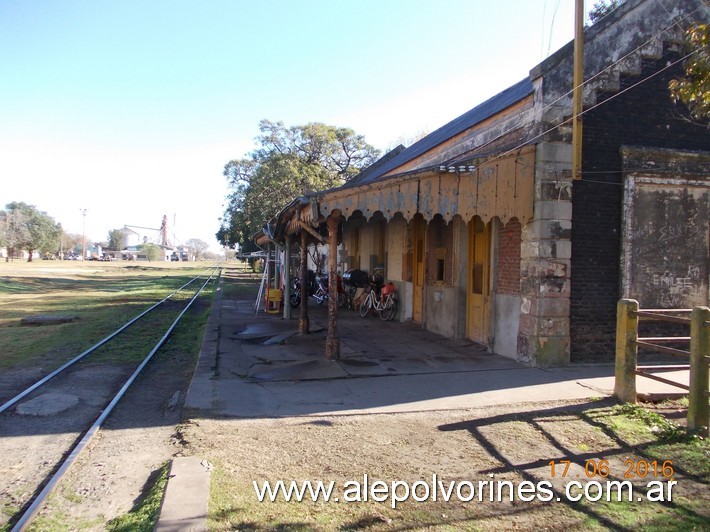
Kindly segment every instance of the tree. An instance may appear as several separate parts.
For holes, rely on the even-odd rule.
[[[592,24],[596,23],[622,4],[625,0],[597,0],[588,14],[590,21]]]
[[[243,252],[256,249],[250,238],[271,218],[292,199],[307,193],[335,187],[347,182],[377,159],[379,152],[351,129],[334,127],[319,123],[311,123],[304,126],[285,127],[283,123],[261,120],[259,127],[261,135],[256,138],[259,146],[245,158],[230,161],[225,166],[224,175],[228,178],[231,191],[220,228],[216,234],[217,238],[223,245],[233,248],[238,245]]]
[[[203,241],[199,239],[189,239],[186,243],[187,247],[189,248],[193,255],[197,261],[209,247],[209,245]]]
[[[702,123],[710,122],[710,24],[692,24],[685,33],[687,57],[684,63],[685,76],[678,79],[674,79],[669,82],[669,88],[672,100],[676,103],[681,102],[686,106],[694,119]]]
[[[0,212],[3,228],[2,235],[3,243],[8,247],[8,255],[13,254],[17,251],[24,250],[28,252],[28,262],[31,262],[35,251],[39,251],[43,253],[55,253],[59,250],[60,238],[63,232],[60,224],[56,223],[53,219],[44,212],[38,211],[35,206],[26,204],[22,202],[13,202],[6,205],[6,209]]]
[[[119,251],[123,248],[123,232],[119,229],[114,229],[109,231],[108,236],[108,249]]]
[[[141,245],[141,249],[145,254],[148,261],[150,262],[158,260],[161,254],[161,249],[158,245],[150,243],[146,243]]]

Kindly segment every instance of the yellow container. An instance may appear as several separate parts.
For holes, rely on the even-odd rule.
[[[279,289],[268,289],[266,295],[265,308],[265,312],[274,314],[279,313],[281,308],[282,295],[282,291]]]

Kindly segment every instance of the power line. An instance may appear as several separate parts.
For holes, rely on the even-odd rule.
[[[679,25],[694,15],[701,7],[697,7],[657,33],[644,42],[591,77],[583,82],[583,87],[631,56],[650,44],[653,40],[658,39],[672,28]],[[492,162],[508,155],[562,127],[572,122],[572,116],[544,131],[509,149],[493,157]],[[589,108],[582,111],[582,115],[610,101],[617,96],[626,92],[686,59],[697,52],[690,53],[646,77],[633,85],[622,90]],[[508,128],[504,132],[475,148],[479,149],[488,146],[499,140],[525,122],[524,118],[520,118],[520,113],[502,122],[518,119],[517,123]],[[539,110],[540,115],[545,111],[571,95],[574,89],[571,89]]]

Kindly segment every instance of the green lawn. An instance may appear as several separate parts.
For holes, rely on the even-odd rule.
[[[40,365],[47,369],[56,367],[90,347],[197,275],[205,271],[209,264],[205,263],[172,266],[168,263],[116,263],[39,261],[34,263],[0,263],[0,343],[3,347],[0,357],[0,371]],[[123,336],[119,345],[114,343],[96,354],[95,360],[128,361],[140,359],[148,343],[146,333],[159,330],[158,325],[172,321],[179,311],[178,305],[173,303],[160,306],[158,311],[138,322],[126,331],[134,334]],[[71,315],[79,318],[73,322],[54,325],[30,326],[21,325],[21,318],[35,315]],[[186,290],[184,295],[177,297],[178,301],[192,295],[192,290]]]

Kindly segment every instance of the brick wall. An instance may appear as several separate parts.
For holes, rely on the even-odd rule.
[[[621,89],[631,88],[625,93],[600,95],[598,101],[604,103],[584,115],[583,180],[573,182],[571,305],[571,362],[612,361],[614,356],[615,315],[616,304],[620,296],[620,261],[623,184],[621,172],[621,156],[619,150],[622,145],[641,146],[685,150],[707,150],[710,145],[710,131],[682,118],[668,96],[668,82],[683,71],[679,65],[641,83],[635,87],[631,87],[651,74],[657,72],[679,57],[676,52],[666,52],[662,59],[643,61],[641,76],[622,76]]]
[[[504,295],[520,295],[520,280],[521,274],[520,270],[521,254],[521,226],[518,220],[514,218],[508,221],[506,225],[502,227],[499,233],[497,273],[497,288],[496,293]]]

